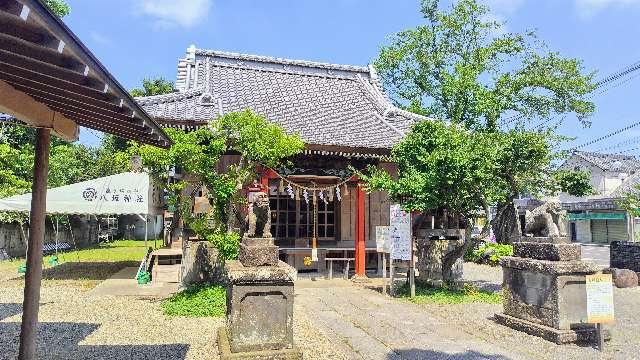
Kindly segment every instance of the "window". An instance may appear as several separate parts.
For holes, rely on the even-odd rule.
[[[308,205],[303,198],[299,200],[292,199],[287,193],[278,193],[279,180],[275,179],[270,181],[269,191],[272,222],[271,232],[279,245],[293,246],[295,238],[312,238],[313,234],[313,202],[310,194],[309,203]],[[317,200],[318,211],[317,234],[319,241],[335,241],[336,235],[335,205],[333,201],[326,204],[319,197]]]

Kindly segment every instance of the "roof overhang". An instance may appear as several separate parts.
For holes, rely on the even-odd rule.
[[[128,93],[62,21],[38,0],[1,0],[0,5],[0,111],[5,112],[33,126],[50,128],[58,135],[67,140],[77,139],[78,125],[161,147],[169,147],[172,143],[160,126],[140,107]]]

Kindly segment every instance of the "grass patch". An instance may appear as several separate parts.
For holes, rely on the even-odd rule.
[[[129,266],[138,266],[147,250],[143,241],[135,240],[120,240],[109,243],[96,245],[88,248],[58,253],[58,260],[59,264],[55,266],[49,265],[49,260],[53,255],[45,256],[43,262],[43,286],[68,285],[88,289],[93,287],[101,281],[108,278],[123,268]],[[12,279],[16,286],[23,286],[23,277],[17,273],[18,268],[25,263],[25,258],[0,261],[0,281],[4,279]],[[148,245],[153,245],[153,241],[149,241]]]
[[[162,302],[162,307],[164,315],[175,316],[202,317],[218,317],[226,315],[226,288],[218,285],[200,285],[190,287],[185,290],[175,294]]]
[[[470,284],[465,284],[463,289],[458,290],[444,287],[440,288],[421,284],[416,284],[416,296],[410,299],[409,292],[409,287],[405,284],[398,290],[401,297],[414,303],[454,304],[477,303],[483,303],[498,304],[502,302],[502,297],[501,293],[481,290]]]

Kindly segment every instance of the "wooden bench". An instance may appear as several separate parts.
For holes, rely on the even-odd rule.
[[[350,266],[350,262],[355,260],[355,258],[349,258],[343,257],[345,258],[325,258],[325,261],[328,262],[328,278],[330,281],[333,277],[333,262],[336,261],[344,261],[345,264],[343,277],[347,279],[348,279],[349,270]]]

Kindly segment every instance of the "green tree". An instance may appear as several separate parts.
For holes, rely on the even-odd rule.
[[[421,11],[426,24],[400,32],[393,37],[391,43],[383,46],[374,65],[397,104],[413,112],[466,125],[469,129],[495,131],[499,128],[499,121],[504,114],[522,113],[523,119],[547,118],[553,114],[575,112],[581,119],[594,112],[594,104],[586,98],[595,87],[593,80],[594,73],[585,73],[580,60],[562,57],[559,53],[546,50],[545,46],[537,41],[533,32],[522,34],[512,33],[496,36],[503,24],[491,20],[489,9],[475,0],[459,0],[447,11],[439,9],[439,0],[421,0]]]
[[[493,147],[499,150],[494,169],[506,195],[498,200],[498,215],[494,222],[494,230],[499,241],[509,238],[519,230],[513,200],[521,194],[540,192],[543,188],[549,190],[559,185],[558,180],[573,179],[575,193],[588,192],[589,187],[577,188],[586,184],[579,175],[562,174],[562,179],[550,175],[549,162],[557,157],[553,150],[561,138],[548,129],[541,130],[542,139],[533,132],[522,131],[526,122],[565,113],[575,113],[581,121],[593,113],[596,106],[586,98],[595,87],[593,80],[594,73],[586,73],[580,60],[562,57],[559,53],[550,51],[530,32],[524,34],[510,33],[498,35],[503,24],[491,20],[489,9],[475,0],[459,0],[446,10],[440,9],[438,0],[421,0],[421,11],[426,24],[395,34],[390,43],[383,46],[374,65],[397,105],[413,112],[449,121],[470,131],[496,134],[502,140]],[[506,121],[501,123],[507,116],[516,121],[515,130],[504,130]]]
[[[633,217],[640,217],[640,184],[634,186],[628,191],[617,201],[617,205],[621,208],[625,210]]]
[[[142,80],[142,88],[135,88],[130,91],[130,94],[135,97],[150,96],[166,94],[171,93],[175,91],[173,82],[167,80],[162,77],[157,77],[155,78],[146,78]]]
[[[71,8],[70,7],[66,2],[67,1],[59,0],[44,0],[43,3],[56,15],[61,18],[65,17],[66,16],[71,12]]]
[[[190,176],[192,182],[201,182],[208,191],[207,195],[213,210],[210,214],[196,215],[191,214],[191,198],[180,196],[187,183],[185,179],[167,185],[171,204],[178,207],[178,213],[188,225],[200,236],[213,242],[225,256],[232,257],[237,254],[238,235],[232,233],[236,228],[244,226],[240,209],[246,202],[239,191],[256,178],[256,172],[259,166],[275,167],[287,158],[300,152],[303,148],[303,143],[297,135],[287,135],[282,128],[247,110],[224,115],[212,121],[209,127],[190,132],[174,129],[165,129],[174,144],[170,149],[163,149],[147,145],[134,146],[128,150],[132,154],[139,154],[152,176],[162,183],[168,183],[168,169],[173,167]],[[229,166],[223,173],[216,170],[218,162],[223,154],[240,154],[239,163]]]
[[[535,195],[549,195],[562,191],[582,191],[589,178],[583,175],[576,177],[553,171],[553,157],[547,133],[525,131],[495,132],[468,131],[463,126],[428,120],[415,125],[404,139],[392,149],[392,161],[397,164],[397,176],[393,177],[385,170],[369,167],[365,173],[359,175],[366,183],[366,191],[382,190],[387,192],[392,200],[401,203],[405,210],[423,212],[443,208],[451,216],[469,220],[475,217],[480,208],[489,219],[489,206],[504,201],[510,197],[514,181],[520,189],[525,189]],[[471,237],[472,223],[468,220],[464,241],[442,257],[442,273],[445,281],[451,281],[452,267],[456,260],[463,256],[476,240]],[[479,236],[488,236],[488,223]],[[512,182],[506,178],[505,172],[516,177]]]

